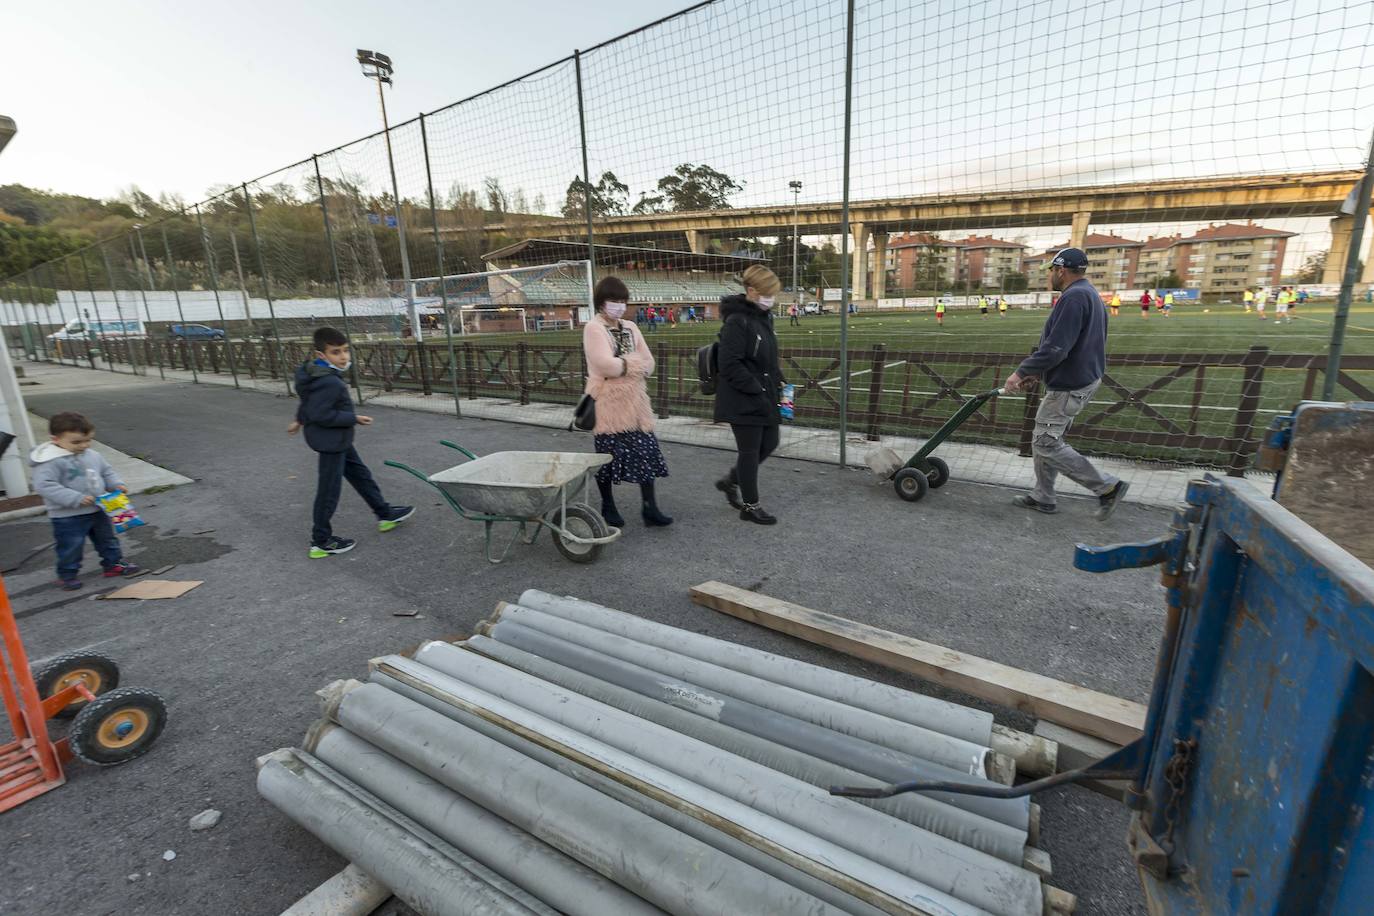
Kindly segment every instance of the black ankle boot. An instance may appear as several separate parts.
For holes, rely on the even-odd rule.
[[[673,523],[673,519],[662,513],[657,506],[653,481],[641,484],[642,498],[642,519],[647,527],[665,527]]]
[[[624,518],[619,513],[613,498],[613,486],[611,482],[598,480],[597,484],[601,497],[601,515],[608,525],[615,528],[623,528],[625,524]]]
[[[779,519],[769,513],[758,504],[750,505],[746,503],[740,512],[740,519],[762,525],[773,525],[777,523]]]
[[[739,486],[731,476],[727,475],[726,477],[720,479],[715,482],[715,487],[719,490],[724,493],[727,500],[732,507],[736,509],[743,509],[744,505]]]

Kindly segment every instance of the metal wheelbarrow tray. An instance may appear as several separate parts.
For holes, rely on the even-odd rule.
[[[441,444],[465,454],[471,460],[430,475],[402,463],[388,460],[385,464],[405,471],[435,487],[455,511],[464,518],[485,523],[486,558],[493,563],[501,563],[518,537],[525,544],[533,544],[543,526],[551,530],[556,548],[571,562],[588,563],[597,560],[602,546],[618,539],[621,530],[610,527],[589,502],[591,471],[613,460],[610,455],[573,452],[547,452],[521,451],[499,452],[482,457],[452,442],[441,440]],[[500,522],[516,523],[517,529],[498,555],[493,555],[493,526]]]

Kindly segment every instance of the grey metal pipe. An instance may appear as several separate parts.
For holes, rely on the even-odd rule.
[[[978,784],[986,782],[948,768],[816,725],[686,681],[668,676],[510,621],[503,621],[488,630],[492,638],[658,700],[880,780],[903,781],[915,778],[962,781]],[[998,821],[1019,830],[1028,830],[1030,806],[1028,799],[1004,800],[943,793],[923,793],[928,797]]]
[[[519,623],[673,677],[680,678],[806,721],[980,778],[986,777],[986,762],[990,748],[910,724],[718,665],[539,611],[509,604],[499,611],[499,620]]]
[[[536,912],[503,894],[421,840],[342,790],[299,759],[299,752],[284,748],[259,760],[257,787],[260,794],[309,832],[391,888],[392,892],[418,911],[437,916],[466,916],[470,914],[505,914],[525,916]]]
[[[810,693],[820,695],[887,717],[981,745],[990,747],[993,722],[992,714],[812,664],[662,624],[593,603],[532,589],[521,594],[518,604],[556,616]]]
[[[977,907],[993,911],[1038,913],[1043,905],[1038,878],[1013,864],[830,794],[823,789],[665,727],[552,684],[498,662],[441,642],[428,642],[410,660],[391,656],[373,663],[393,676],[398,669],[445,691],[458,694],[462,685],[469,685],[741,803]]]
[[[885,916],[886,912],[853,896],[841,889],[802,871],[729,834],[555,752],[378,671],[373,671],[369,680],[431,709],[527,757],[545,765],[611,798],[760,871],[801,890],[852,916]]]
[[[462,646],[550,682],[713,745],[822,788],[832,785],[883,785],[881,781],[702,716],[697,715],[487,637],[473,636]],[[861,804],[1017,865],[1022,864],[1027,840],[1026,832],[914,792],[888,799],[853,799]],[[417,654],[417,659],[447,672],[452,670]]]
[[[639,896],[678,916],[703,914],[790,913],[835,916],[838,911],[640,813],[605,799],[600,793],[375,683],[353,688],[332,704],[329,716],[355,734],[594,869]],[[524,712],[477,690],[464,699],[469,711],[500,723]],[[546,724],[525,714],[520,717],[537,729]],[[914,907],[896,912],[920,912]],[[935,912],[957,912],[943,907]]]
[[[305,748],[354,782],[405,813],[487,867],[571,916],[604,916],[607,912],[634,916],[652,916],[664,912],[503,819],[332,723],[325,723],[308,734]]]

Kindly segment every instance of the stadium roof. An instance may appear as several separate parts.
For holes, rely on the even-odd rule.
[[[594,248],[597,266],[649,270],[696,270],[720,273],[741,271],[747,266],[765,261],[760,257],[694,253],[689,251],[596,244]],[[585,243],[542,239],[527,239],[482,255],[484,261],[515,262],[521,267],[565,261],[586,260],[589,248]]]

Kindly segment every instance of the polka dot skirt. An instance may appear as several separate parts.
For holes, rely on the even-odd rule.
[[[596,476],[599,483],[612,482],[644,483],[660,477],[668,477],[669,473],[656,436],[652,433],[637,431],[629,431],[610,434],[599,434],[594,436],[594,446],[597,453],[613,455],[613,461],[598,469]]]

